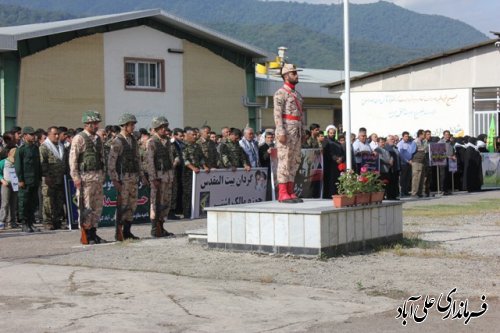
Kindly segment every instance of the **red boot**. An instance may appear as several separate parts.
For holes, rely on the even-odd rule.
[[[287,185],[287,191],[289,195],[295,202],[300,203],[298,202],[303,202],[303,200],[297,197],[294,191],[294,183],[292,182],[288,182]]]
[[[278,195],[278,200],[279,202],[288,203],[294,203],[295,201],[296,200],[292,199],[288,193],[287,188],[287,184],[281,183],[279,183],[278,186],[279,191]]]

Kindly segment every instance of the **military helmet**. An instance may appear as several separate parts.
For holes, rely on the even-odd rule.
[[[162,126],[167,125],[167,127],[169,123],[166,117],[160,116],[161,117],[157,117],[153,118],[151,126],[151,128],[156,129]]]
[[[84,112],[82,116],[82,121],[83,123],[100,122],[102,121],[99,112],[91,110]]]
[[[122,115],[119,120],[118,125],[122,126],[126,124],[131,122],[133,123],[137,123],[137,120],[135,116],[131,114],[127,113],[126,113]]]

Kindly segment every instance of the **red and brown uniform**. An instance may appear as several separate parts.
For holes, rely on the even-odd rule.
[[[278,139],[282,135],[286,135],[286,143],[282,144],[277,140],[278,163],[277,178],[279,184],[293,182],[301,161],[301,145],[303,134],[303,110],[302,112],[303,99],[299,92],[296,91],[294,85],[286,83],[274,94],[274,117],[276,128],[276,135]]]

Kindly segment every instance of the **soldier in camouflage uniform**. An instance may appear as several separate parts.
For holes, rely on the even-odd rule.
[[[43,212],[44,228],[50,230],[61,229],[61,222],[64,217],[64,212],[63,205],[65,201],[64,190],[64,176],[66,172],[65,153],[64,145],[59,140],[59,131],[57,127],[53,126],[47,130],[47,139],[39,146],[42,170],[42,181]]]
[[[83,113],[82,120],[84,124],[84,130],[73,137],[69,157],[70,174],[77,190],[77,196],[80,209],[80,226],[85,230],[89,244],[97,244],[105,241],[96,234],[96,230],[100,219],[103,206],[104,159],[103,143],[96,134],[101,118],[99,113],[95,111],[88,111]]]
[[[232,129],[229,135],[229,138],[225,144],[221,144],[221,166],[224,168],[231,168],[234,172],[238,168],[245,168],[246,172],[251,169],[248,157],[239,143],[241,135],[241,131],[238,129]]]
[[[195,134],[193,129],[189,127],[185,129],[185,146],[182,152],[184,162],[183,179],[183,206],[184,218],[191,218],[191,206],[192,188],[193,172],[198,173],[202,167],[207,173],[211,170],[206,166],[201,148],[196,142]]]
[[[210,140],[210,134],[211,130],[210,126],[205,125],[201,128],[200,133],[200,137],[197,142],[201,147],[206,165],[211,169],[218,167],[219,159],[219,155],[217,151],[217,147],[214,141]]]
[[[152,225],[151,234],[154,238],[158,236],[163,237],[173,236],[173,234],[166,231],[163,227],[164,220],[168,215],[172,207],[172,189],[174,178],[174,167],[180,162],[175,148],[167,136],[166,133],[169,123],[165,117],[159,117],[153,119],[151,126],[155,132],[147,142],[146,147],[146,167],[151,185],[150,206],[150,216]],[[158,226],[156,222],[157,218],[160,221],[161,231],[157,231]],[[159,197],[159,202],[156,201]]]
[[[24,232],[30,232],[39,231],[34,228],[35,218],[35,213],[38,203],[38,194],[41,178],[41,168],[39,150],[35,142],[36,138],[35,132],[32,127],[27,126],[23,128],[23,136],[24,144],[16,150],[14,164],[19,183],[18,200],[18,219],[22,224]]]
[[[319,143],[318,138],[320,130],[320,126],[317,124],[314,123],[310,125],[310,128],[311,136],[308,138],[304,147],[307,148],[312,149],[317,148],[321,148],[320,144]]]
[[[294,180],[301,161],[301,143],[303,135],[302,112],[302,108],[303,100],[301,95],[295,90],[295,86],[299,81],[296,67],[291,64],[285,64],[281,70],[281,75],[284,81],[284,85],[274,94],[274,117],[276,128],[278,163],[277,177],[279,190],[279,201],[291,203],[302,202],[294,193]]]
[[[137,121],[135,115],[124,113],[119,120],[119,124],[121,127],[121,132],[113,139],[108,159],[108,174],[117,192],[117,200],[122,204],[117,206],[116,210],[120,209],[120,214],[121,220],[116,221],[118,228],[123,227],[123,238],[122,240],[119,230],[115,236],[116,240],[121,241],[124,239],[140,239],[131,233],[131,227],[133,216],[137,206],[138,188],[139,179],[142,179],[143,184],[147,184],[142,170],[140,164],[140,157],[138,143],[133,134]]]

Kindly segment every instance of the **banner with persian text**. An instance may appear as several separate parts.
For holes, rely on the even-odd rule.
[[[295,192],[299,197],[306,198],[321,198],[323,189],[323,155],[321,149],[301,149],[301,159],[299,168],[295,177]],[[278,162],[277,153],[277,149],[273,148],[270,155],[271,157],[272,182],[274,198],[272,199],[276,201],[278,188],[277,183],[277,166]]]
[[[267,168],[254,168],[249,171],[242,169],[238,169],[235,171],[224,169],[214,169],[207,173],[202,171],[197,174],[193,173],[192,206],[191,217],[196,218],[206,216],[205,207],[211,207],[240,204],[266,201],[267,182],[268,176]]]

